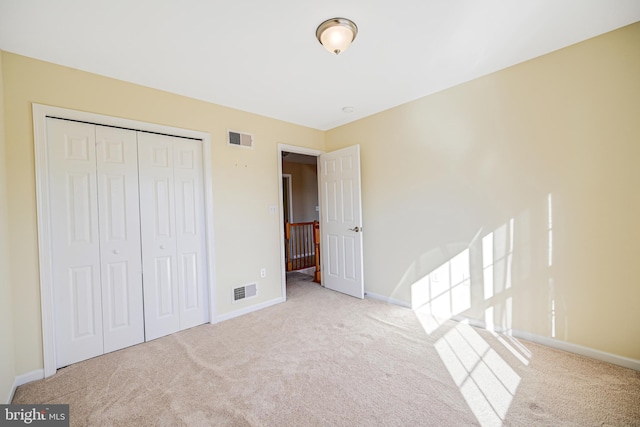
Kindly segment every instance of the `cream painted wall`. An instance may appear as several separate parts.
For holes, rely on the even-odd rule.
[[[640,236],[640,22],[630,26],[327,132],[327,151],[354,144],[361,144],[362,167],[365,285],[366,291],[482,322],[557,339],[630,358],[640,359],[640,265],[638,261]],[[551,202],[551,225],[549,221],[549,198]]]
[[[318,195],[318,190],[317,169],[316,165],[287,162],[283,162],[282,167],[283,173],[292,175],[293,222],[310,222],[315,220],[319,220],[319,213],[315,209],[319,202]]]
[[[14,382],[15,374],[13,320],[12,295],[10,271],[11,267],[9,257],[10,249],[8,237],[9,229],[6,164],[5,153],[4,99],[2,72],[2,58],[0,54],[0,403],[7,403]]]
[[[280,254],[280,226],[278,216],[269,214],[269,205],[278,205],[278,161],[277,142],[317,149],[324,149],[324,133],[319,131],[188,98],[31,59],[2,51],[2,63],[4,74],[7,172],[8,178],[9,235],[11,272],[16,363],[16,374],[23,374],[43,367],[42,355],[34,167],[34,158],[31,104],[37,103],[207,132],[211,133],[214,200],[214,223],[217,315],[221,315],[282,297]],[[255,149],[245,149],[226,145],[226,128],[249,132],[255,136]],[[232,287],[257,281],[260,295],[251,301],[231,304]],[[261,280],[259,272],[262,267],[266,268],[267,277]]]

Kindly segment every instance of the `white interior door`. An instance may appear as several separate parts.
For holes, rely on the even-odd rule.
[[[137,136],[136,131],[100,126],[96,126],[97,179],[99,216],[101,281],[102,285],[102,312],[105,353],[113,351],[143,342],[144,336],[143,299],[140,233],[138,178]]]
[[[81,123],[47,118],[47,127],[50,199],[53,284],[56,332],[56,367],[63,367],[104,353],[101,299],[100,256],[96,170],[95,126]]]
[[[151,340],[180,330],[178,281],[176,255],[177,251],[173,157],[173,141],[171,137],[140,132],[138,138],[141,236],[143,256],[142,261],[144,284],[144,309],[146,339]]]
[[[208,308],[206,286],[206,263],[203,168],[202,147],[201,141],[197,141],[174,137],[173,153],[174,157],[174,175],[176,206],[176,234],[180,329],[184,329],[205,323],[208,319]]]
[[[319,156],[319,172],[320,195],[322,208],[320,222],[321,231],[322,263],[322,282],[325,287],[359,298],[364,298],[362,235],[362,220],[359,146],[355,145]]]

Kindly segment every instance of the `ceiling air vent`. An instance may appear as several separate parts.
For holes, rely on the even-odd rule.
[[[257,294],[257,284],[255,283],[250,284],[239,287],[233,289],[233,302],[249,298],[255,297]]]
[[[239,132],[231,130],[228,130],[228,143],[231,145],[243,147],[248,148],[253,148],[253,135],[251,134]]]

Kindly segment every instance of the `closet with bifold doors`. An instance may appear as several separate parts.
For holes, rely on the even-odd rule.
[[[60,367],[179,331],[208,321],[207,285],[202,141],[47,117],[46,121],[51,250],[55,330],[56,367]]]

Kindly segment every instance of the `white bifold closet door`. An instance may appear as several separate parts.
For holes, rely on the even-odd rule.
[[[60,367],[204,323],[208,320],[204,207],[204,191],[201,141],[49,118],[47,122],[47,141],[51,213],[53,282],[56,340],[56,366]]]
[[[142,342],[144,337],[138,188],[136,132],[55,119],[47,119],[48,141],[53,267],[56,332],[56,360],[59,367]]]
[[[138,137],[140,178],[140,212],[142,223],[141,234],[142,238],[146,339],[150,340],[206,322],[208,318],[208,306],[206,302],[204,195],[202,163],[202,146],[200,142],[177,137],[140,133]]]
[[[96,126],[96,147],[100,242],[100,258],[102,293],[102,307],[104,351],[106,353],[139,343],[144,341],[143,292],[141,257],[139,202],[138,185],[136,131]]]

